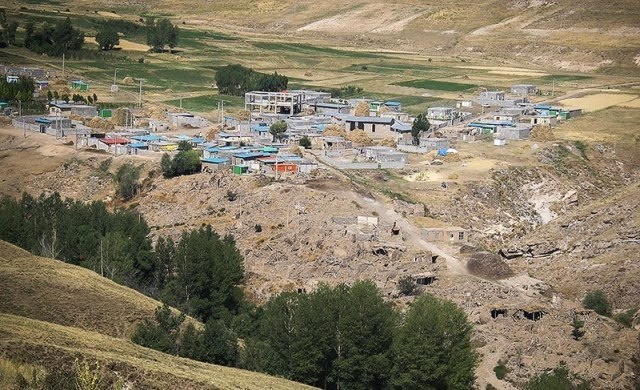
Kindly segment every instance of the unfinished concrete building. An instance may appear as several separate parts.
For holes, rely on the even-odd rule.
[[[436,228],[424,228],[422,229],[424,240],[432,242],[439,242],[462,243],[467,243],[469,238],[468,231],[462,228],[458,227],[440,227]]]
[[[276,114],[284,114],[293,115],[301,112],[303,103],[303,94],[291,92],[273,92],[254,91],[245,93],[245,109],[250,111],[269,112]]]
[[[322,103],[326,101],[330,98],[330,94],[326,92],[321,92],[309,90],[292,90],[290,91],[276,92],[254,91],[245,93],[245,109],[252,111],[258,111],[261,113],[270,113],[277,114],[294,115],[302,112],[304,105],[312,105]]]

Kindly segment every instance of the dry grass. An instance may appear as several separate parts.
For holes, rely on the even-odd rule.
[[[7,314],[0,314],[0,348],[5,356],[13,360],[18,360],[49,367],[61,364],[67,365],[80,355],[86,360],[100,362],[102,366],[111,367],[133,383],[134,388],[189,389],[302,389],[311,387],[249,371],[198,362],[168,355],[136,345],[131,342],[76,328],[59,325]]]
[[[586,142],[611,142],[625,144],[631,147],[637,142],[635,138],[640,134],[640,110],[630,108],[613,107],[606,109],[591,113],[578,118],[572,119],[554,129],[555,136],[562,139],[575,140],[580,140]]]
[[[2,294],[0,301],[0,312],[13,314],[102,333],[110,336],[129,339],[138,323],[154,317],[154,310],[162,304],[131,289],[117,284],[89,270],[54,260],[34,256],[4,241],[0,241],[0,287]]]
[[[589,95],[583,97],[564,99],[559,102],[561,105],[569,107],[580,107],[586,112],[591,112],[630,102],[638,98],[638,95],[609,93],[599,93],[595,94]]]
[[[23,378],[28,382],[33,384],[41,381],[45,373],[45,371],[40,367],[33,366],[29,364],[21,363],[2,358],[0,358],[0,388],[5,389],[17,389],[18,378]]]

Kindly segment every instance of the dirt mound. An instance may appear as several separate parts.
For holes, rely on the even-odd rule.
[[[97,117],[93,117],[84,124],[94,129],[107,130],[107,131],[112,130],[116,127],[114,125],[111,121]]]
[[[331,124],[326,127],[323,132],[323,136],[336,136],[346,138],[347,136],[345,129],[343,127],[336,124]]]
[[[533,128],[530,135],[530,139],[533,141],[542,142],[554,141],[556,139],[553,130],[548,126],[538,125]]]
[[[492,279],[501,279],[513,276],[513,272],[500,256],[487,252],[479,252],[472,254],[467,264],[467,267],[470,273],[480,277]]]
[[[347,139],[353,142],[354,143],[364,145],[369,145],[373,144],[371,138],[367,136],[365,132],[362,130],[357,130],[353,131],[347,135]]]

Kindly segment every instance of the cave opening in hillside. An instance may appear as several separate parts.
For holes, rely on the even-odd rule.
[[[493,309],[490,311],[491,317],[491,318],[495,319],[499,317],[506,317],[507,315],[507,309]]]

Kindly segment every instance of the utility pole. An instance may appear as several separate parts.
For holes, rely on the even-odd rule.
[[[556,96],[555,95],[555,78],[553,79],[552,88],[552,97]]]
[[[113,85],[116,85],[117,77],[117,69],[118,68],[114,69],[114,76]]]
[[[62,60],[62,76],[64,80],[65,77],[65,53],[63,53]]]
[[[224,103],[227,102],[229,103],[230,101],[223,100],[219,100],[218,103],[218,108],[220,112],[219,115],[220,116],[219,121],[222,125],[224,121]]]
[[[142,83],[143,79],[139,79],[139,106],[142,107]]]

